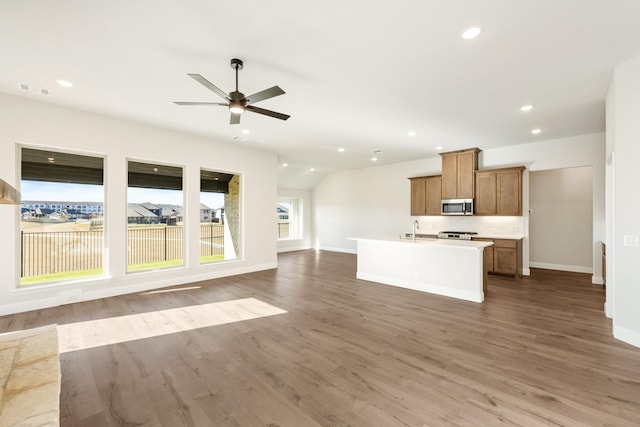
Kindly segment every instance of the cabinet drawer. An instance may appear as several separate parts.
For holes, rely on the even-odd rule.
[[[495,239],[494,240],[494,246],[496,247],[507,248],[511,248],[515,249],[517,246],[517,241],[515,240]]]

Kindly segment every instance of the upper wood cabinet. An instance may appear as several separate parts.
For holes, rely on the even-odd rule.
[[[428,177],[424,177],[410,178],[411,186],[411,216],[440,215],[441,187],[441,176],[430,176]]]
[[[468,149],[444,153],[441,153],[442,159],[442,199],[470,198],[474,198],[475,188],[475,183],[474,172],[476,171],[478,163],[478,154],[480,150],[477,148]]]
[[[475,189],[476,193],[475,202],[475,215],[503,215],[518,216],[522,215],[522,172],[525,167],[514,167],[510,168],[478,171],[475,172]]]

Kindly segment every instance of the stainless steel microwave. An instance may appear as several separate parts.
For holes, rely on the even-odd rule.
[[[441,202],[441,215],[473,215],[474,210],[473,203],[473,199],[442,199]]]

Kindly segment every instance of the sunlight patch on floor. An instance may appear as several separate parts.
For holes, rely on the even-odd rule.
[[[58,325],[59,343],[61,353],[91,348],[185,331],[287,313],[286,311],[254,298],[241,299],[148,312],[109,318],[86,321],[62,325]]]

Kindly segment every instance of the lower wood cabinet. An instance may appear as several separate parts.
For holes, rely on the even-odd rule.
[[[495,245],[485,248],[484,254],[485,266],[488,273],[510,275],[517,276],[521,268],[522,253],[521,246],[521,240],[508,239],[475,238],[472,240],[493,242]]]
[[[441,215],[441,196],[442,192],[441,187],[442,184],[441,175],[424,177],[410,178],[411,186],[411,216]]]

